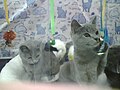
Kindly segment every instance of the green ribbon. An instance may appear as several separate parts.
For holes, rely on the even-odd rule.
[[[55,40],[50,40],[49,44],[50,42],[50,45],[55,45]]]
[[[54,12],[54,0],[50,0],[50,12],[51,24],[51,32],[53,36],[55,33],[55,25]],[[54,45],[55,44],[55,40],[52,40],[52,43],[50,44]]]

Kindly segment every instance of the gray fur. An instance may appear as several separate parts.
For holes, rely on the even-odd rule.
[[[27,74],[28,72],[28,78],[30,78],[30,81],[35,81],[33,82],[41,81],[39,82],[46,81],[44,82],[50,81],[55,78],[55,75],[59,72],[59,68],[60,66],[59,61],[53,53],[54,52],[46,51],[44,49],[45,45],[46,44],[40,41],[33,40],[29,40],[24,43],[22,44],[21,45],[19,49],[20,52],[19,53],[23,63],[24,68],[26,72]]]
[[[95,22],[96,16],[91,22],[82,26],[75,20],[72,21],[71,26],[71,35],[74,47],[74,60],[69,62],[64,63],[62,67],[61,68],[59,81],[62,82],[67,82],[84,83],[96,83],[99,75],[102,73],[106,64],[106,59],[104,59],[106,55],[107,54],[99,55],[97,54],[100,47],[101,43],[99,40],[100,35],[99,34],[97,29],[96,28]],[[107,49],[106,50],[107,52]]]

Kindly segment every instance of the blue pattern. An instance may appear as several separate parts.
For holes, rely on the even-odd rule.
[[[83,11],[89,12],[91,7],[92,1],[93,0],[88,0],[88,2],[86,2],[83,0],[82,1]]]
[[[10,25],[3,28],[0,31],[3,31],[1,32],[0,33],[0,57],[5,57],[12,56],[16,55],[17,51],[18,47],[19,49],[19,44],[26,40],[31,39],[45,39],[49,40],[51,38],[50,15],[49,4],[49,0],[9,0],[8,6],[9,12],[9,17],[11,17],[14,15],[15,15],[13,20]],[[74,18],[75,19],[81,24],[88,23],[90,18],[95,15],[96,15],[98,16],[97,21],[97,26],[99,30],[100,22],[99,18],[100,14],[99,10],[100,10],[99,4],[100,4],[99,0],[54,0],[55,2],[55,9],[54,7],[55,15],[55,32],[56,32],[54,36],[55,38],[60,39],[65,42],[67,42],[71,40],[70,38],[70,34],[71,26],[70,28],[71,22]],[[120,7],[120,0],[107,0],[108,5],[107,10],[106,17],[107,15],[107,20],[108,33],[110,40],[110,45],[117,44],[115,43],[120,43]],[[15,40],[12,43],[14,47],[11,48],[9,47],[4,48],[5,41],[3,38],[3,36],[4,32],[11,28],[15,31],[17,36]],[[1,25],[5,23],[5,13],[3,5],[3,0],[0,0],[0,27],[1,29]],[[19,14],[15,14],[19,11],[23,11]],[[27,8],[23,9],[25,5],[26,4],[27,4]]]

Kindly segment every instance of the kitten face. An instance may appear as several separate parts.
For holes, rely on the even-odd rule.
[[[100,47],[100,37],[99,39],[100,36],[97,29],[96,28],[95,23],[96,19],[95,21],[96,18],[94,18],[92,22],[83,26],[82,26],[75,20],[72,21],[71,26],[71,35],[74,45],[75,50],[76,50],[80,53],[78,54],[82,53],[81,54],[86,52],[86,51],[92,54],[96,54],[95,53],[97,54],[97,52],[96,48],[99,47]],[[86,56],[85,53],[84,55]]]
[[[22,59],[23,60],[25,60],[22,62],[25,62],[29,64],[34,64],[38,62],[41,56],[42,48],[39,47],[42,45],[40,42],[36,41],[27,41],[22,45],[21,45],[19,49],[20,51],[20,55]]]

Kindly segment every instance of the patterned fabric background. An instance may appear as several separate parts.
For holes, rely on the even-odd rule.
[[[9,26],[5,26],[6,22],[5,17],[5,13],[3,4],[3,0],[0,0],[0,57],[8,57],[15,56],[18,52],[18,48],[21,42],[31,39],[47,40],[51,37],[50,24],[50,0],[8,0],[9,17],[11,21],[11,23]],[[71,28],[70,25],[72,19],[76,19],[80,24],[83,24],[89,21],[92,16],[97,15],[97,25],[99,30],[100,24],[100,0],[54,0],[55,2],[54,13],[55,11],[55,25],[56,35],[55,33],[54,37],[60,39],[65,42],[67,42],[71,40],[70,38],[70,34],[69,33]],[[114,44],[119,44],[120,42],[120,9],[120,0],[108,0],[107,3],[107,11],[106,15],[107,25],[109,33],[110,41],[111,45]],[[13,47],[5,47],[5,41],[3,38],[3,33],[8,30],[11,29],[15,31],[17,36],[15,40],[13,40]]]

